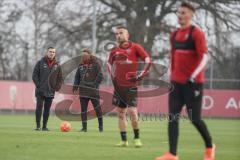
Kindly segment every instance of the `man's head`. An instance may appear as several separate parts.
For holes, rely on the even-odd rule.
[[[86,48],[82,50],[82,53],[81,64],[89,64],[91,62],[93,55],[92,57],[92,52],[88,49]]]
[[[53,60],[55,58],[56,50],[54,47],[49,47],[47,50],[46,56],[50,59]]]
[[[116,39],[119,44],[126,42],[129,40],[129,33],[126,27],[122,26],[118,26],[116,29],[115,34]]]
[[[191,21],[193,16],[195,12],[195,8],[188,2],[182,2],[179,8],[178,9],[177,15],[178,17],[178,21],[181,26],[185,26],[191,24]]]

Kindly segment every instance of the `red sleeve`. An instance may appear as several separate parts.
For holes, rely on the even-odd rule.
[[[171,72],[173,70],[174,66],[174,55],[173,57],[174,52],[173,43],[173,37],[176,31],[172,32],[171,31],[170,38],[170,53],[171,67]]]
[[[193,76],[195,78],[203,69],[206,66],[208,59],[204,54],[207,54],[207,45],[205,35],[203,31],[199,28],[196,27],[193,31],[193,38],[195,45],[196,52],[198,56],[197,62],[197,66],[193,72],[191,76]]]
[[[201,57],[204,55],[202,54],[206,54],[208,50],[207,47],[207,45],[205,35],[204,33],[200,28],[196,27],[193,31],[193,39],[195,43],[196,51],[196,53]]]
[[[137,51],[137,53],[142,60],[145,60],[146,57],[151,57],[149,55],[141,45],[137,44],[136,43],[136,47],[135,47]]]
[[[113,63],[113,57],[112,59],[113,55],[112,57],[113,52],[111,51],[108,58],[108,63],[112,65]]]

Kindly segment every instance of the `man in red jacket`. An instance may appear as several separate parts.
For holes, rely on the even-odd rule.
[[[108,68],[110,72],[114,87],[113,105],[117,106],[117,110],[119,119],[119,128],[122,141],[116,146],[123,147],[128,147],[127,134],[127,126],[126,115],[128,109],[131,117],[132,126],[134,133],[134,147],[141,147],[142,145],[139,135],[138,113],[136,108],[137,104],[137,84],[139,80],[140,80],[147,74],[150,67],[150,61],[151,63],[150,57],[147,53],[142,46],[136,43],[129,41],[129,34],[127,29],[123,26],[119,26],[116,30],[115,35],[118,45],[111,50],[108,61]],[[139,63],[138,61],[139,57],[144,63],[144,67],[141,72],[137,72],[138,67]]]
[[[191,21],[195,10],[193,6],[189,3],[183,2],[178,10],[178,21],[181,27],[175,31],[171,35],[170,39],[171,45],[171,81],[175,89],[169,94],[169,119],[168,127],[169,145],[170,147],[169,152],[160,157],[157,157],[156,160],[178,160],[177,151],[178,132],[179,120],[179,116],[178,116],[181,111],[183,106],[186,105],[189,117],[192,123],[196,128],[204,140],[206,149],[204,155],[204,160],[214,160],[215,146],[212,142],[211,137],[205,123],[201,120],[201,111],[203,91],[204,75],[204,69],[206,64],[208,60],[206,43],[205,36],[203,32],[200,28],[193,25]]]

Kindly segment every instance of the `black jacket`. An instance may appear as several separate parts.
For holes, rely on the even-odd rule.
[[[36,97],[41,96],[50,97],[54,97],[55,93],[55,91],[58,91],[61,87],[62,81],[62,72],[60,66],[57,62],[50,68],[47,63],[46,57],[43,57],[42,59],[38,61],[34,68],[32,76],[32,79],[35,85],[35,95]],[[51,76],[54,77],[54,80],[49,80],[49,76],[53,73],[53,71],[55,76]],[[55,86],[50,88],[49,83],[51,83],[51,86]]]
[[[100,84],[103,79],[103,75],[102,73],[100,64],[96,61],[98,60],[93,60],[88,66],[86,65],[80,64],[77,69],[74,82],[73,91],[77,90],[79,87],[80,96],[95,97],[99,97],[99,93],[98,89]]]

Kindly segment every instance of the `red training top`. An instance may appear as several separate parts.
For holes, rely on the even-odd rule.
[[[113,77],[112,77],[115,84],[119,86],[123,86],[132,87],[137,85],[137,82],[131,82],[131,81],[127,79],[127,74],[132,73],[138,74],[137,73],[138,61],[139,57],[141,60],[145,60],[146,57],[150,57],[149,56],[148,54],[140,44],[134,43],[129,41],[128,43],[124,43],[124,45],[120,45],[117,47],[115,47],[112,49],[108,59],[108,63],[113,67],[111,67],[112,69],[111,70]]]
[[[192,26],[187,27],[189,28],[183,29],[179,29],[176,31],[171,33],[170,39],[171,45],[171,80],[183,84],[187,82],[187,81],[196,70],[197,74],[194,78],[195,82],[199,83],[203,83],[205,79],[204,76],[204,69],[202,69],[204,64],[203,59],[204,54],[207,54],[207,49],[205,36],[202,30],[198,27]],[[185,43],[185,49],[182,45],[177,45],[180,43]],[[187,45],[187,50],[186,48]]]

